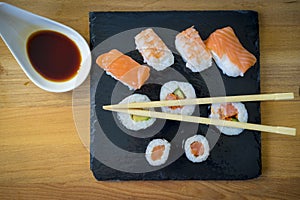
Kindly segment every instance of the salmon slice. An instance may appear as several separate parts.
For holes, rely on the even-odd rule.
[[[128,56],[115,49],[114,49],[106,53],[105,53],[101,55],[96,59],[96,63],[102,68],[106,71],[106,73],[110,75],[117,80],[121,81],[124,85],[126,85],[131,89],[139,89],[145,82],[149,77],[150,75],[150,71],[149,67],[141,65]]]
[[[144,61],[145,62],[150,66],[151,66],[158,71],[164,70],[165,69],[173,64],[174,64],[174,57],[172,53],[165,44],[159,36],[150,28],[149,28],[145,30],[144,30],[137,35],[135,37],[135,41],[136,47],[143,57]]]
[[[213,57],[217,64],[219,68],[221,68],[223,72],[229,76],[243,76],[246,71],[257,62],[256,57],[244,48],[235,34],[233,29],[230,27],[224,27],[226,28],[219,29],[212,33],[206,41],[205,43],[207,48],[211,50]]]
[[[194,27],[191,27],[183,31],[176,36],[175,43],[176,48],[182,57],[185,62],[186,60],[186,67],[190,69],[194,72],[200,72],[208,68],[212,65],[212,56],[210,52],[206,47],[198,32]]]
[[[190,143],[191,152],[194,156],[199,157],[197,156],[202,156],[204,153],[204,146],[201,142],[197,141],[193,142],[191,145]]]
[[[238,112],[237,108],[236,108],[231,104],[233,103],[229,103],[225,104],[221,104],[220,109],[219,108],[218,112],[220,116],[220,119],[225,120],[230,120],[232,118],[238,118],[237,115],[238,117]]]
[[[153,161],[160,160],[164,152],[165,148],[165,146],[163,145],[157,145],[159,146],[155,146],[152,151],[151,158]]]
[[[170,93],[166,96],[166,100],[177,100],[182,99],[180,98],[176,95],[172,93]],[[178,108],[183,108],[183,106],[168,106],[173,110],[174,110]]]

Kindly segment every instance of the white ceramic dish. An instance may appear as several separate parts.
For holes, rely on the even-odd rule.
[[[77,32],[71,28],[54,21],[34,14],[11,5],[6,3],[0,2],[0,35],[23,70],[32,82],[42,89],[51,92],[64,92],[72,90],[82,84],[89,74],[91,66],[91,54],[89,46],[83,37]],[[79,70],[76,76],[69,80],[64,82],[56,82],[48,80],[43,77],[32,67],[27,54],[26,45],[28,37],[34,32],[38,31],[41,30],[50,30],[62,33],[75,42],[79,49],[82,59]]]

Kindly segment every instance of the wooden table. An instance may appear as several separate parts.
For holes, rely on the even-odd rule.
[[[82,144],[77,134],[72,115],[72,92],[58,94],[45,92],[33,84],[25,75],[1,39],[0,44],[0,161],[0,199],[51,199],[74,198],[90,199],[113,198],[125,198],[132,199],[139,198],[154,199],[158,198],[171,199],[179,199],[183,198],[196,199],[200,198],[207,199],[233,198],[238,199],[246,198],[253,199],[295,199],[300,198],[300,138],[299,134],[295,137],[272,134],[262,133],[262,160],[263,168],[262,175],[256,179],[245,181],[164,181],[96,182],[89,168],[89,153]],[[39,1],[17,0],[8,0],[7,2],[40,15],[59,21],[75,29],[89,41],[88,11],[104,11],[178,10],[195,10],[246,9],[259,11],[260,29],[261,71],[261,93],[282,92],[294,92],[296,97],[294,101],[282,102],[267,102],[261,104],[262,124],[283,125],[297,128],[300,132],[300,100],[299,96],[300,76],[300,6],[299,1],[284,0],[280,1],[225,1],[189,1],[175,0],[159,1],[153,0],[101,1],[69,0],[57,1],[43,0]]]

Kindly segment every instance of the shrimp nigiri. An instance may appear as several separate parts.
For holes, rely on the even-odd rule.
[[[173,64],[174,64],[174,57],[172,53],[158,35],[151,28],[147,28],[149,29],[144,30],[137,35],[135,37],[135,41],[136,47],[143,57],[145,63],[146,63],[150,66],[151,66],[158,71],[164,70],[165,69]]]
[[[212,65],[212,56],[210,52],[206,47],[199,34],[198,35],[198,31],[193,28],[195,27],[191,27],[183,31],[176,36],[175,43],[176,48],[182,57],[185,62],[186,60],[186,67],[190,69],[194,72],[200,72],[208,68]]]

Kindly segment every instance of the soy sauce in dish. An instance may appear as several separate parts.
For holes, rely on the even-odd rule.
[[[48,80],[57,82],[61,82],[69,80],[74,77],[77,73],[79,69],[81,61],[81,57],[80,52],[76,44],[70,39],[66,36],[58,32],[53,31],[49,30],[42,30],[33,33],[28,38],[26,47],[28,56],[31,63],[35,70],[43,77]]]

